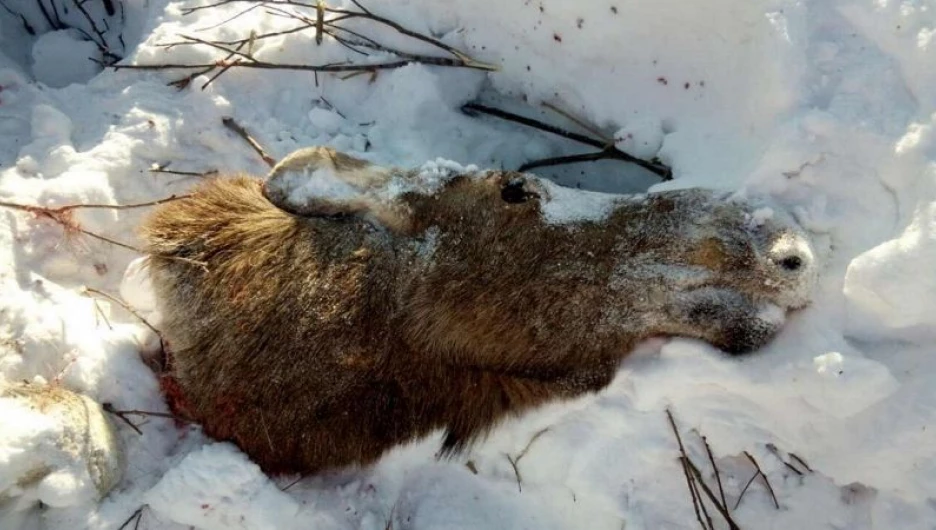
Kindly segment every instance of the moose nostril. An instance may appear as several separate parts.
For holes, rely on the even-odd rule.
[[[793,272],[798,270],[802,267],[803,263],[803,258],[794,255],[783,258],[779,261],[779,265],[786,270]]]

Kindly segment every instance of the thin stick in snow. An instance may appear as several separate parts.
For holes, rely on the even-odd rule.
[[[510,463],[515,473],[519,493],[522,492],[522,479],[518,465],[520,461],[528,452],[533,443],[542,435],[548,431],[549,427],[547,426],[534,434],[523,449],[518,454],[515,458],[505,452],[505,456]],[[477,470],[473,469],[474,463],[468,462],[472,465],[468,467],[477,475]]]
[[[515,474],[517,484],[518,488],[518,492],[522,492],[522,479],[516,460],[509,454],[505,453],[504,455],[508,461],[511,465]]]
[[[719,492],[722,505],[727,507],[727,503],[718,467],[717,466],[710,446],[707,441],[707,437],[700,435],[704,445],[710,462],[713,468]]]
[[[693,476],[689,471],[688,463],[689,459],[678,431],[672,412],[666,408],[666,414],[673,432],[677,441],[680,452],[680,462],[683,469],[684,475],[693,503],[694,511],[698,521],[703,530],[710,530],[713,524],[706,514],[707,523],[703,521],[702,514],[700,510],[700,503],[702,507],[704,511],[704,506],[695,485]]]
[[[122,421],[134,430],[138,435],[143,435],[142,430],[128,418],[126,416],[124,413],[116,411],[110,403],[104,403],[102,407],[104,411],[112,414]]]
[[[167,163],[165,164],[158,165],[148,170],[151,173],[166,174],[190,177],[205,178],[215,176],[220,173],[217,169],[213,169],[202,172],[181,171],[165,169],[170,165]]]
[[[726,507],[719,503],[718,499],[702,478],[701,473],[697,467],[687,458],[686,462],[702,489],[713,504],[728,524],[730,530],[740,530],[740,528],[735,522],[728,511]]]
[[[804,472],[794,466],[789,462],[780,454],[780,450],[772,443],[767,443],[766,448],[789,469],[799,476],[803,476]],[[812,469],[806,463],[803,459],[792,453],[787,453],[790,459],[795,461],[804,468],[807,472],[811,473]]]
[[[664,164],[656,160],[647,161],[636,157],[619,149],[612,144],[608,145],[607,141],[574,132],[527,117],[478,103],[467,103],[461,107],[466,114],[481,113],[537,129],[545,132],[600,149],[596,152],[560,157],[553,157],[529,162],[522,165],[519,170],[523,171],[538,167],[607,159],[620,160],[637,165],[658,176],[664,181],[672,180],[672,169]]]
[[[752,455],[749,452],[745,451],[743,453],[756,469],[758,474],[762,477],[766,487],[768,490],[775,505],[776,510],[780,508],[779,503],[772,487],[766,475],[764,474],[759,465]]]
[[[164,351],[164,340],[160,331],[124,301],[118,297],[96,289],[88,287],[84,287],[83,290],[86,293],[98,296],[106,299],[120,306],[136,318],[148,328],[155,333],[159,340],[161,350]]]
[[[129,527],[130,522],[134,522],[133,530],[138,530],[142,517],[143,511],[146,506],[147,505],[143,505],[138,508],[117,530],[124,530]]]
[[[246,141],[270,167],[275,166],[276,160],[269,156],[260,144],[247,132],[245,128],[238,123],[231,117],[221,119],[224,126],[231,130]]]

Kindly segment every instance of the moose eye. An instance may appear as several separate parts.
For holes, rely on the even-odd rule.
[[[524,189],[524,181],[520,179],[512,179],[502,187],[501,194],[502,201],[512,204],[524,203],[532,196],[536,196]]]

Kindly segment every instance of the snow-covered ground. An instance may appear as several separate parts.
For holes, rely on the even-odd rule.
[[[649,345],[624,363],[614,384],[599,395],[546,407],[500,427],[487,441],[452,461],[436,461],[437,438],[394,451],[372,468],[307,477],[266,477],[238,451],[161,417],[142,418],[141,435],[118,421],[128,463],[124,479],[100,504],[72,494],[76,502],[1,519],[30,529],[118,528],[142,505],[140,528],[412,528],[698,528],[665,409],[673,410],[693,461],[708,464],[695,428],[710,442],[730,507],[753,472],[744,451],[756,458],[777,494],[778,510],[761,481],[755,481],[733,515],[742,528],[936,529],[936,142],[936,3],[931,0],[805,0],[507,1],[369,0],[365,7],[501,67],[495,72],[416,65],[354,77],[233,68],[202,90],[206,76],[180,91],[165,84],[182,76],[178,71],[103,71],[86,59],[99,51],[67,31],[47,32],[32,8],[22,7],[36,26],[31,36],[19,18],[0,5],[0,201],[50,206],[80,203],[137,203],[181,193],[196,180],[148,171],[156,163],[178,171],[267,171],[261,159],[221,124],[222,117],[235,117],[278,159],[299,146],[325,144],[380,163],[413,167],[438,157],[481,167],[515,167],[528,160],[579,151],[581,147],[502,122],[465,115],[458,107],[477,98],[508,103],[526,99],[527,111],[574,129],[558,114],[533,109],[548,101],[612,132],[627,151],[668,162],[677,178],[654,189],[698,186],[771,194],[792,211],[828,251],[813,305],[795,314],[777,340],[757,355],[734,361],[699,342],[678,339]],[[133,252],[78,234],[27,212],[0,207],[0,382],[42,377],[124,410],[166,411],[155,377],[139,356],[159,348],[154,335],[117,306],[83,291],[85,286],[117,295]],[[127,64],[203,63],[220,57],[211,47],[159,47],[182,33],[205,39],[239,38],[292,27],[291,21],[256,10],[218,25],[247,6],[235,3],[182,15],[199,1],[125,0],[123,32]],[[328,38],[317,47],[312,32],[301,32],[253,42],[253,54],[266,61],[317,64],[360,58]],[[600,191],[634,192],[657,181],[653,176],[615,163],[602,162],[539,172],[562,183]],[[80,228],[132,245],[142,210],[73,211]],[[25,415],[0,415],[0,489],[24,449],[6,425]],[[788,453],[799,455],[814,472],[796,475],[779,457],[804,470]],[[15,489],[0,491],[0,512],[12,509]],[[122,294],[145,307],[147,293],[125,288]]]

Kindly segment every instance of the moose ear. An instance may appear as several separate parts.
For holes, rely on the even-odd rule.
[[[404,208],[387,197],[384,188],[394,172],[390,169],[375,165],[327,147],[309,147],[292,152],[276,165],[269,173],[263,187],[264,194],[271,203],[283,210],[305,217],[336,217],[359,216],[366,217],[392,230],[402,229],[408,224]]]

